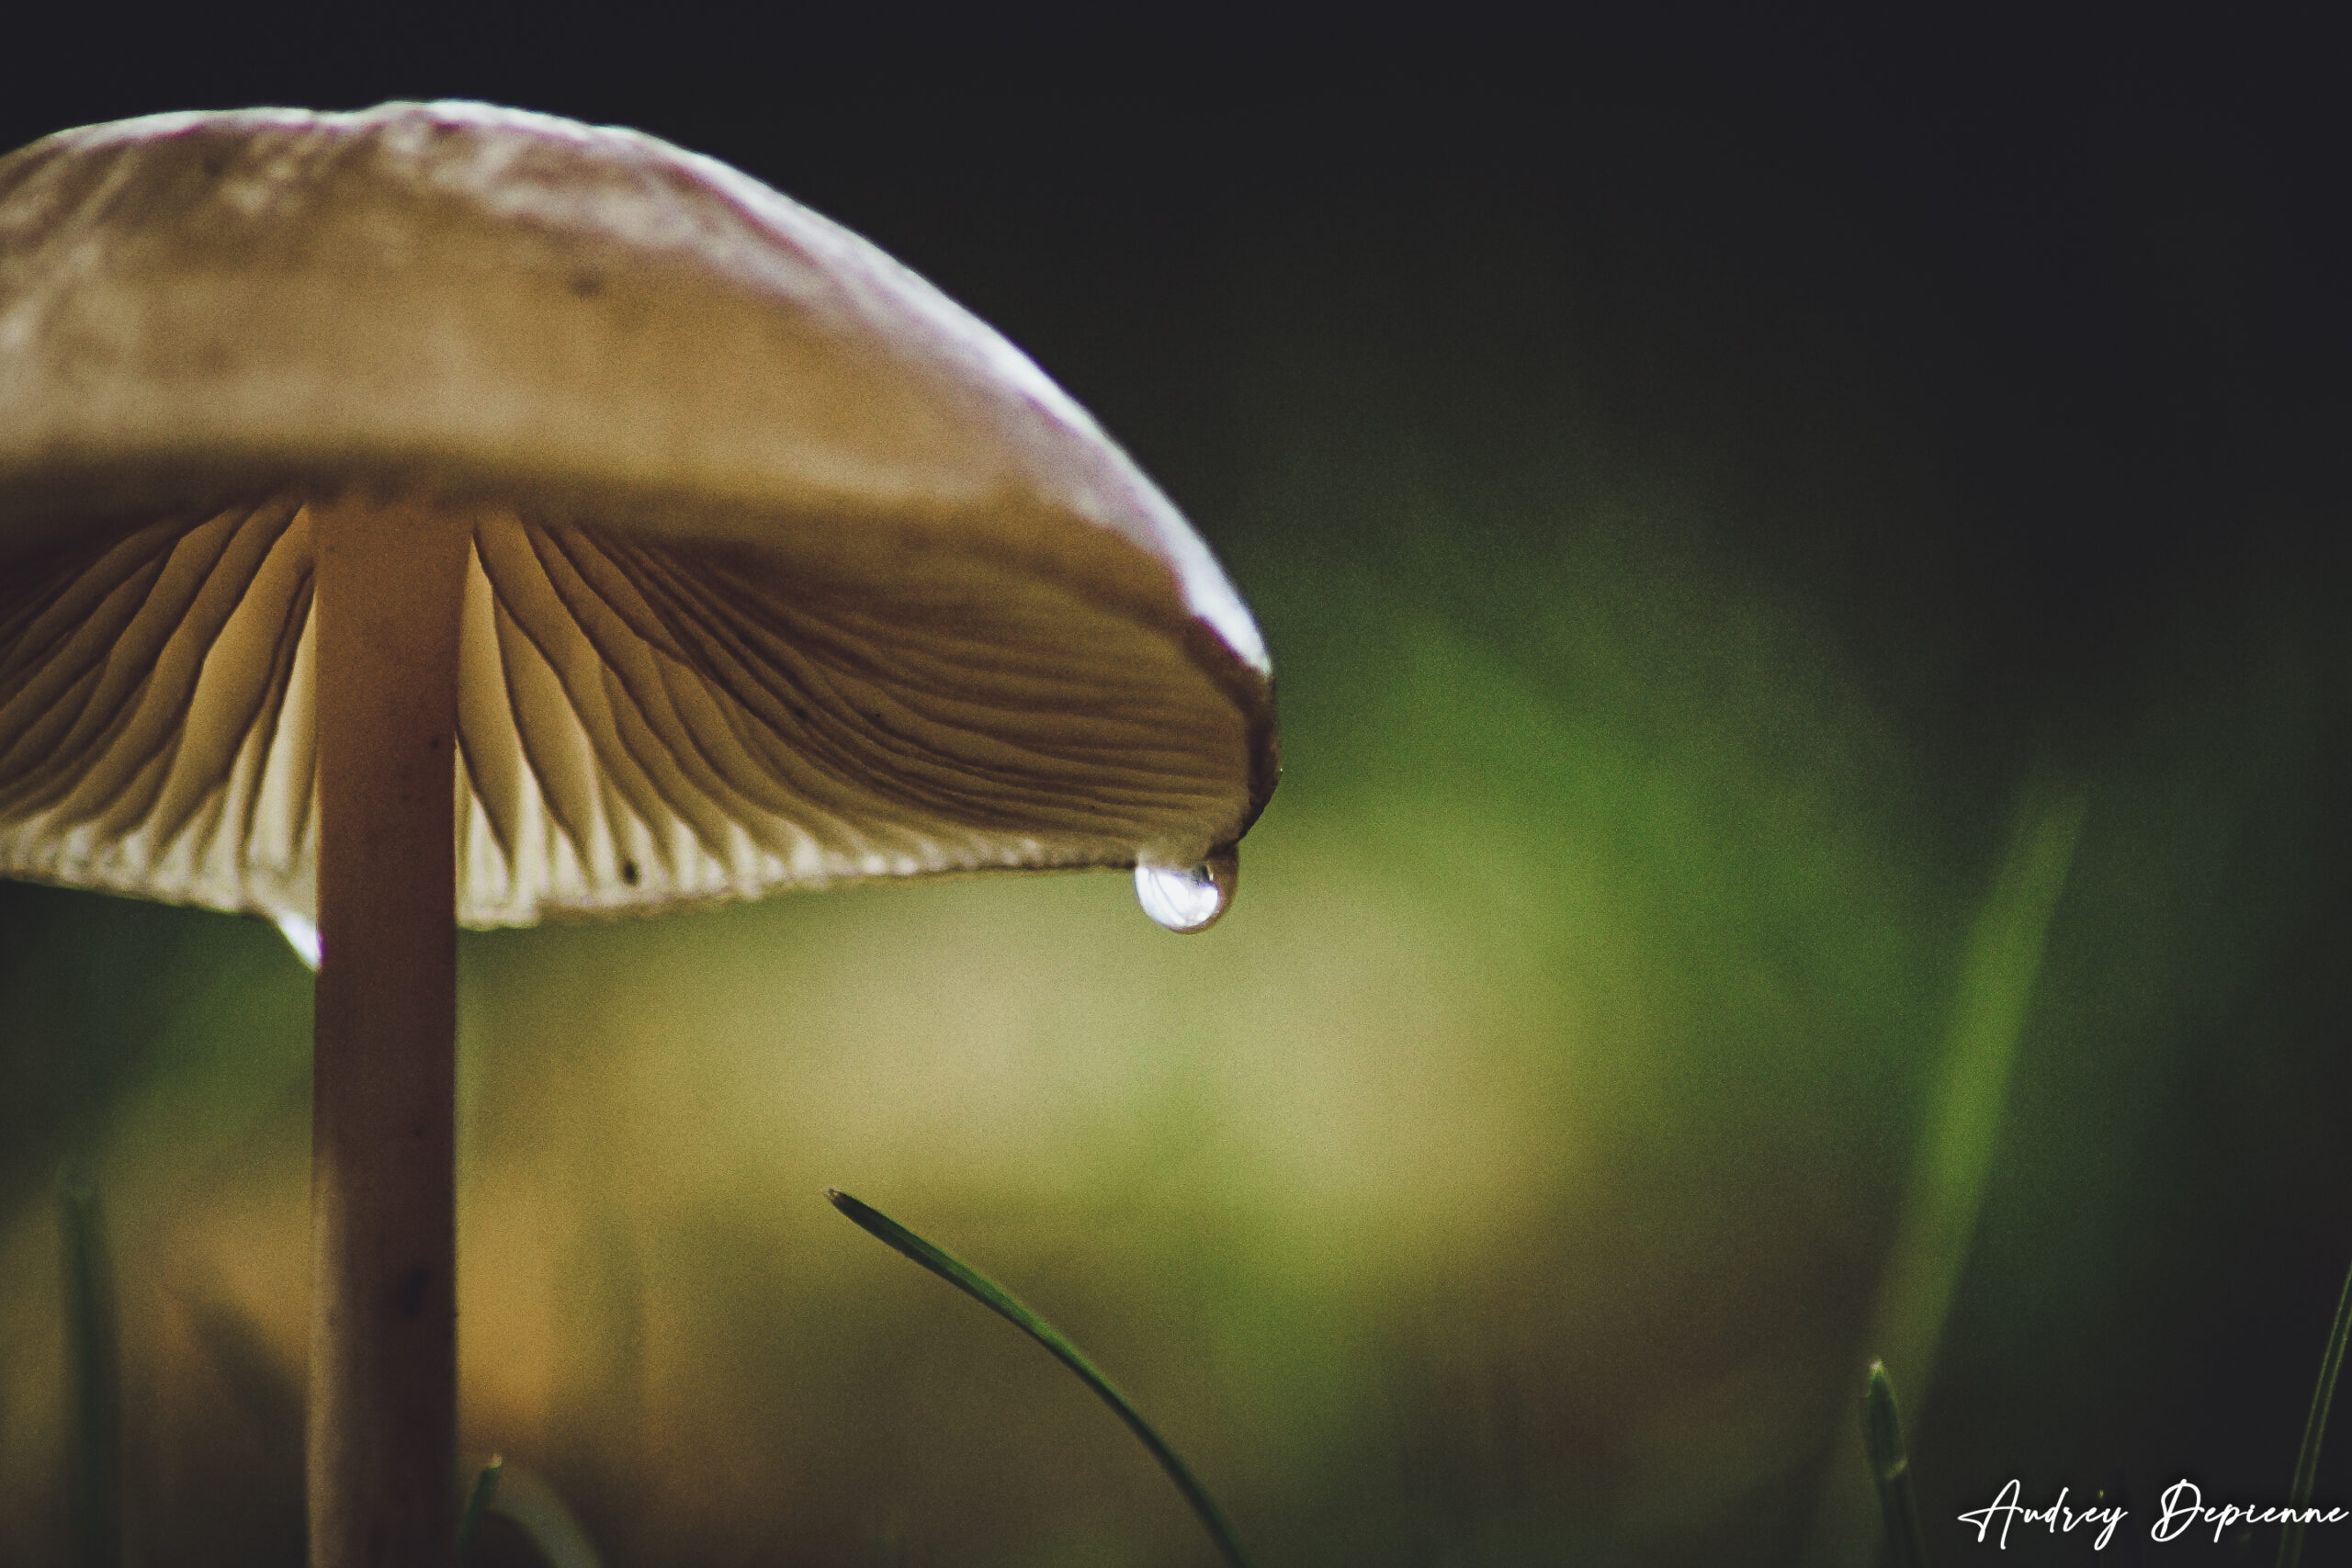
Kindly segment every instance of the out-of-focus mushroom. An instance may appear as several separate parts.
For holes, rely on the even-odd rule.
[[[454,1525],[453,928],[693,905],[877,876],[1132,864],[1147,909],[1174,929],[1205,926],[1230,895],[1234,850],[1276,779],[1270,665],[1247,609],[1182,518],[1080,408],[1004,341],[871,245],[733,170],[641,135],[479,106],[442,104],[336,115],[270,110],[161,117],[61,133],[0,160],[0,873],[315,922],[321,943],[315,1049],[311,1476],[314,1561],[335,1565],[445,1558]]]

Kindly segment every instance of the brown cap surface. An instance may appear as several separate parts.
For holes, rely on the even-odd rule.
[[[1074,403],[1001,338],[869,244],[736,172],[641,135],[475,105],[445,103],[331,116],[285,110],[168,116],[62,133],[0,160],[0,873],[282,916],[311,913],[314,838],[309,502],[367,494],[462,511],[475,536],[461,637],[458,919],[472,926],[720,899],[859,877],[1056,865],[1191,864],[1239,838],[1275,779],[1270,665],[1246,607],[1174,508]]]

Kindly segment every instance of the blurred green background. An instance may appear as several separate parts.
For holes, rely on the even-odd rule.
[[[163,107],[467,95],[640,127],[726,159],[870,235],[1003,330],[1096,412],[1199,524],[1257,613],[1278,662],[1286,773],[1216,931],[1171,939],[1114,875],[876,887],[649,922],[464,937],[461,1276],[465,1442],[544,1476],[617,1564],[1199,1564],[1212,1552],[1146,1454],[1037,1348],[841,1221],[820,1193],[842,1186],[994,1273],[1087,1348],[1190,1459],[1269,1567],[1870,1561],[1857,1404],[1868,1357],[1885,1354],[1905,1400],[1931,1551],[1985,1551],[1952,1517],[2018,1477],[2030,1503],[2109,1490],[2135,1509],[2114,1551],[2198,1562],[2228,1551],[2138,1544],[2163,1487],[2193,1477],[2211,1501],[2281,1498],[2352,1234],[2347,917],[2347,307],[2341,89],[2309,40],[2245,34],[1939,33],[1686,14],[1565,29],[1480,17],[1376,35],[1299,12],[963,17],[908,9],[612,20],[517,12],[181,15],[101,61],[116,20],[89,17],[87,48],[7,62],[0,141]],[[129,1551],[141,1563],[297,1562],[310,976],[260,922],[0,884],[0,1562],[65,1561],[73,1534],[57,1181],[70,1167],[100,1190],[119,1278]],[[2352,1497],[2352,1435],[2341,1431],[2319,1495]],[[2025,1561],[2073,1561],[2090,1542],[2019,1534]],[[2306,1562],[2352,1562],[2341,1526],[2314,1532]]]

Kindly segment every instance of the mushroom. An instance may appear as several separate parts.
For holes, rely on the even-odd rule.
[[[472,104],[393,104],[354,115],[268,110],[162,116],[60,133],[0,160],[0,874],[252,912],[317,930],[310,1477],[313,1562],[334,1565],[446,1560],[455,1527],[454,928],[695,906],[873,877],[1132,865],[1146,910],[1177,930],[1205,927],[1231,896],[1235,849],[1276,782],[1270,664],[1248,610],[1178,512],[1080,409],[1016,349],[872,245],[733,170],[640,134]]]

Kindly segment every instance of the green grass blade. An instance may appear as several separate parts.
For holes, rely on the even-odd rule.
[[[1038,1342],[1106,1403],[1157,1461],[1194,1511],[1227,1562],[1234,1568],[1249,1568],[1249,1561],[1225,1516],[1182,1460],[1139,1414],[1124,1394],[1078,1348],[1023,1303],[974,1269],[846,1193],[830,1188],[825,1196],[841,1213],[869,1234],[989,1307]]]
[[[73,1382],[76,1461],[73,1505],[82,1568],[119,1568],[122,1561],[120,1396],[116,1295],[101,1208],[96,1191],[86,1183],[69,1178],[59,1191],[65,1311]]]
[[[251,1559],[254,1562],[298,1564],[307,1562],[307,1520],[304,1504],[304,1451],[303,1393],[298,1371],[288,1363],[259,1321],[244,1310],[220,1276],[197,1274],[183,1264],[168,1271],[178,1278],[166,1288],[179,1308],[186,1329],[227,1391],[232,1407],[250,1422],[260,1444],[246,1479],[258,1497],[267,1498],[251,1524],[257,1541]]]
[[[508,1462],[502,1465],[497,1487],[485,1510],[502,1516],[519,1529],[548,1568],[603,1568],[603,1562],[583,1526],[546,1480],[524,1465]]]
[[[492,1454],[469,1490],[463,1507],[458,1532],[456,1560],[458,1568],[464,1567],[482,1518],[489,1510],[495,1496],[503,1462],[500,1456]]]
[[[1937,1351],[1973,1239],[2007,1115],[2010,1080],[2029,1021],[2055,914],[2068,877],[2088,804],[2086,794],[2058,777],[2038,775],[2021,791],[2004,852],[1963,950],[1940,1060],[1927,1089],[1924,1116],[1896,1228],[1861,1347],[1905,1371],[1916,1415],[1930,1393]],[[1842,1568],[1869,1562],[1875,1542],[1870,1498],[1849,1466],[1829,1470],[1803,1561]]]
[[[1871,1362],[1862,1411],[1865,1447],[1881,1506],[1887,1546],[1887,1561],[1896,1568],[1926,1568],[1926,1550],[1894,1392],[1883,1360]]]
[[[2297,1461],[2289,1506],[2298,1513],[2309,1506],[2314,1487],[2321,1446],[2336,1383],[2352,1332],[2352,1271],[2348,1271],[2325,1349]],[[2292,1518],[2283,1529],[2278,1561],[2279,1568],[2299,1568],[2305,1525]]]

